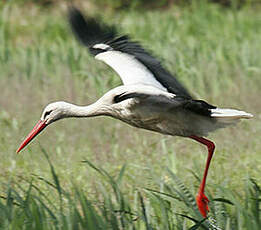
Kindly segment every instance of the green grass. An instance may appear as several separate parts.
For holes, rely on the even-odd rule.
[[[93,165],[90,161],[85,160],[81,163],[87,164],[90,170],[94,169],[96,174],[101,177],[96,182],[98,187],[97,196],[91,200],[88,194],[80,186],[75,186],[70,190],[61,186],[61,182],[46,152],[42,149],[48,163],[52,177],[51,181],[36,176],[32,179],[28,180],[24,179],[22,187],[19,183],[6,183],[5,194],[1,196],[0,205],[0,229],[64,229],[145,229],[149,230],[154,229],[187,229],[191,230],[200,229],[249,229],[258,230],[260,227],[260,212],[261,190],[254,179],[249,179],[244,186],[244,191],[243,195],[244,203],[242,203],[242,195],[223,187],[219,186],[216,193],[217,199],[210,196],[211,202],[211,216],[207,219],[203,219],[198,211],[194,198],[190,191],[176,175],[171,170],[166,170],[170,177],[170,181],[159,180],[158,185],[161,189],[157,190],[146,188],[137,188],[132,191],[133,197],[131,200],[123,191],[122,186],[125,171],[129,169],[124,165],[120,170],[118,174],[113,177],[106,171]],[[52,191],[52,198],[56,198],[55,202],[51,202],[50,195],[46,192],[39,188],[39,181]]]
[[[133,128],[111,118],[101,118],[77,120],[73,119],[61,121],[47,128],[27,149],[17,156],[14,152],[24,137],[38,120],[44,106],[52,101],[63,100],[79,104],[90,104],[110,89],[120,84],[120,79],[110,68],[89,56],[86,49],[75,41],[68,27],[65,17],[66,12],[60,6],[47,10],[33,6],[25,7],[0,3],[0,87],[1,91],[0,104],[0,181],[1,209],[0,226],[4,229],[75,229],[93,229],[97,222],[101,223],[100,229],[188,229],[195,224],[182,214],[200,221],[200,216],[193,210],[193,203],[189,197],[195,196],[206,159],[206,149],[191,141],[183,138],[165,136]],[[186,8],[173,8],[166,11],[136,12],[109,12],[102,17],[109,23],[119,25],[121,31],[140,41],[164,61],[164,65],[172,72],[176,72],[179,79],[196,97],[220,106],[237,108],[253,113],[255,117],[250,121],[244,121],[234,127],[223,130],[209,136],[217,145],[207,184],[207,194],[211,200],[211,215],[221,229],[259,229],[260,200],[261,168],[261,101],[259,100],[261,84],[261,32],[260,9],[242,8],[238,12],[202,2]],[[43,149],[48,153],[49,159],[53,166],[51,171]],[[81,162],[87,160],[88,164]]]

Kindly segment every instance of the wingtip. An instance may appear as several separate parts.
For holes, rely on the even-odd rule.
[[[115,26],[112,26],[101,23],[103,22],[96,17],[88,17],[90,16],[85,17],[85,16],[81,11],[81,10],[73,6],[70,6],[68,10],[68,20],[72,31],[78,40],[79,41],[84,45],[90,49],[93,45],[101,43],[107,44],[105,43],[116,38],[114,37],[117,37],[117,31]]]
[[[89,30],[86,20],[84,16],[79,9],[74,6],[69,6],[68,11],[68,20],[72,31],[78,40],[84,45],[89,46],[88,34]]]
[[[68,9],[68,18],[71,25],[73,28],[74,23],[79,20],[84,20],[84,16],[83,15],[80,11],[79,9],[74,6],[69,6]]]
[[[71,19],[77,16],[82,16],[82,14],[78,8],[73,5],[69,5],[71,6],[68,6],[68,15],[69,19]]]

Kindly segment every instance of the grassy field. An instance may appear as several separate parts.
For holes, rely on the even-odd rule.
[[[17,147],[40,117],[43,107],[50,102],[62,100],[78,104],[88,104],[93,102],[110,89],[121,84],[119,77],[108,66],[93,59],[84,48],[76,42],[67,24],[65,8],[59,6],[49,9],[44,9],[33,6],[24,7],[0,3],[0,156],[0,229],[174,229],[198,229],[201,218],[192,201],[199,184],[206,158],[206,149],[193,141],[177,137],[169,137],[134,128],[110,118],[74,119],[65,120],[50,126],[24,151],[19,155],[14,154]],[[203,3],[185,8],[174,8],[164,11],[138,12],[109,12],[101,17],[107,22],[118,25],[122,33],[127,33],[150,49],[154,54],[162,58],[163,63],[171,72],[176,73],[180,81],[198,98],[219,106],[237,108],[253,113],[254,119],[242,122],[236,126],[211,134],[210,139],[216,143],[216,151],[208,177],[207,194],[211,201],[210,220],[206,220],[200,228],[205,229],[260,229],[261,173],[261,102],[260,98],[261,80],[261,32],[260,9],[243,8],[237,11]]]

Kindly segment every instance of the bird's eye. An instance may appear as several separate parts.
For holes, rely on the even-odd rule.
[[[50,111],[46,111],[44,115],[44,119],[49,115],[51,115],[49,114],[53,111],[51,109]]]

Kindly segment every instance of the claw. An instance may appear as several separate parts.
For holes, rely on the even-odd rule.
[[[207,213],[209,212],[208,202],[209,202],[208,198],[206,197],[204,193],[200,192],[199,192],[196,198],[197,205],[200,212],[205,219],[207,217]]]

